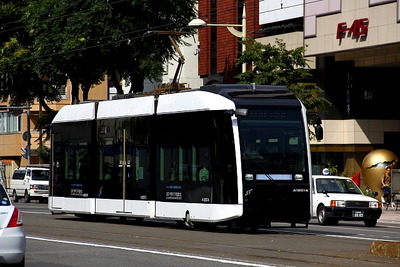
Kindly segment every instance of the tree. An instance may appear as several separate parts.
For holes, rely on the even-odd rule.
[[[0,1],[1,8],[0,11],[0,21],[1,25],[0,36],[0,97],[2,101],[10,101],[10,105],[15,106],[25,105],[37,98],[46,111],[52,112],[45,100],[53,101],[58,99],[58,92],[47,79],[40,75],[32,68],[32,64],[28,59],[32,56],[32,52],[31,48],[32,40],[24,28],[24,24],[21,19],[23,15],[23,8],[27,5],[26,1]]]
[[[25,24],[33,40],[33,50],[35,70],[58,84],[66,77],[72,81],[73,103],[79,102],[78,95],[79,86],[86,94],[92,85],[100,82],[108,72],[115,84],[119,84],[120,79],[130,79],[133,92],[143,91],[144,78],[153,79],[162,75],[162,64],[173,56],[174,50],[169,41],[167,36],[149,35],[146,34],[156,29],[169,30],[179,29],[187,24],[187,20],[195,16],[194,0],[187,1],[181,0],[141,0],[131,1],[111,0],[75,1],[47,0],[33,0],[25,7]]]
[[[242,83],[251,83],[286,86],[290,90],[301,100],[309,112],[315,112],[319,109],[323,109],[331,103],[324,98],[318,96],[324,91],[314,83],[308,83],[313,78],[307,61],[304,57],[305,47],[299,47],[292,50],[286,49],[286,45],[282,40],[277,39],[275,45],[268,44],[264,45],[251,38],[245,39],[246,50],[238,59],[237,64],[247,63],[252,68],[243,73],[237,75],[236,78]]]

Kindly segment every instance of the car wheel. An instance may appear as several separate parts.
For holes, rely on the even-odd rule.
[[[377,223],[377,219],[368,219],[364,221],[365,226],[368,227],[375,227]]]
[[[318,207],[317,214],[318,221],[320,225],[327,225],[329,221],[329,220],[326,215],[326,211],[325,206],[322,205]]]
[[[25,203],[29,203],[30,201],[31,200],[29,195],[28,192],[25,192],[24,198],[25,202]]]
[[[339,221],[338,219],[332,219],[330,218],[328,223],[331,225],[337,225]]]
[[[18,202],[18,198],[17,194],[15,190],[13,190],[12,197],[13,202]]]
[[[21,262],[16,265],[16,266],[21,267],[25,267],[25,257],[24,257]]]

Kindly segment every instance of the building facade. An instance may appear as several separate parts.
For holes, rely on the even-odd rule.
[[[304,28],[304,43],[307,47],[306,56],[314,56],[319,82],[325,91],[326,96],[335,106],[325,115],[324,126],[326,136],[320,144],[314,144],[313,151],[321,157],[315,157],[316,163],[328,158],[337,163],[346,175],[359,172],[363,159],[367,153],[375,149],[384,148],[400,156],[400,147],[398,143],[400,136],[400,114],[397,110],[397,101],[393,94],[397,87],[395,78],[400,69],[400,1],[373,0],[337,1],[305,1]]]
[[[0,102],[0,181],[8,188],[10,178],[14,170],[19,167],[23,167],[34,164],[48,164],[48,160],[45,155],[41,156],[41,149],[50,149],[50,140],[46,139],[46,135],[42,135],[44,130],[39,128],[39,120],[46,116],[44,109],[40,105],[37,101],[25,106],[21,109],[14,107],[10,107],[9,102]],[[89,92],[89,99],[94,100],[104,100],[110,98],[110,89],[106,80],[100,84],[93,87]],[[71,86],[68,82],[66,87],[60,90],[61,101],[52,103],[48,102],[49,107],[56,111],[60,110],[63,106],[71,104],[70,92]],[[25,152],[27,147],[29,147],[29,153]],[[82,99],[82,92],[79,98]]]
[[[397,141],[400,137],[400,114],[397,110],[395,91],[398,86],[396,82],[396,74],[400,69],[400,0],[394,0],[256,0],[238,1],[228,0],[199,1],[199,17],[214,23],[238,23],[241,19],[241,11],[245,2],[247,13],[247,36],[251,36],[261,43],[274,43],[277,38],[284,41],[288,49],[306,45],[305,55],[315,75],[315,81],[324,91],[324,96],[333,104],[327,111],[322,113],[324,132],[324,139],[320,142],[312,141],[313,171],[318,174],[325,167],[337,169],[339,174],[350,176],[360,172],[363,159],[372,150],[385,148],[400,156],[400,146]],[[234,77],[240,70],[234,68],[233,62],[241,51],[236,38],[223,27],[208,27],[199,31],[200,49],[199,59],[199,75],[207,82],[219,82],[228,83],[235,82]]]

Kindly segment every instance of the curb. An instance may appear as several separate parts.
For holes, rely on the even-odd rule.
[[[400,258],[400,242],[380,241],[373,241],[370,248],[370,252],[375,255],[386,256],[396,257]]]

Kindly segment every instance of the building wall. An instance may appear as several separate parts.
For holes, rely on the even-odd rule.
[[[311,141],[311,145],[332,145],[336,144],[351,145],[355,145],[384,144],[384,133],[391,132],[400,132],[400,120],[358,120],[350,119],[348,120],[323,120],[324,135],[324,139],[320,141]]]
[[[206,78],[204,84],[211,80],[216,79],[223,83],[235,83],[234,76],[241,72],[241,67],[235,64],[237,58],[241,51],[240,39],[231,34],[224,26],[220,26],[216,27],[210,26],[198,30],[199,47],[200,51],[198,55],[198,69],[200,78]],[[199,1],[198,9],[199,11],[199,17],[208,23],[217,24],[242,24],[241,1],[233,0],[221,0],[216,2],[216,7],[211,7],[211,1]],[[246,36],[253,37],[255,36],[254,32],[258,31],[260,28],[258,21],[259,1],[245,1],[246,7]],[[213,47],[216,47],[216,61],[215,72],[213,71],[212,54]],[[212,44],[212,31],[215,31],[216,42]],[[237,30],[242,31],[241,27],[236,27]],[[212,20],[215,14],[215,21]]]
[[[398,43],[400,39],[399,7],[400,1],[375,1],[369,0],[335,1],[324,0],[320,1],[306,1],[305,8],[305,43],[308,47],[306,55],[313,55],[342,52],[352,50],[375,47],[389,44]],[[339,23],[346,23],[347,28],[350,28],[355,21],[362,19],[368,19],[362,23],[368,28],[367,33],[359,36],[346,30],[342,38],[337,39],[337,31]],[[397,60],[400,60],[400,55],[397,55]]]
[[[393,91],[397,88],[395,75],[400,69],[400,0],[354,0],[350,1],[336,0],[323,0],[319,1],[305,0],[304,35],[304,44],[307,45],[306,56],[312,56],[316,58],[316,67],[322,86],[326,93],[326,97],[334,103],[337,113],[332,109],[326,113],[323,120],[324,138],[321,142],[312,141],[312,152],[326,155],[320,158],[328,158],[327,154],[342,153],[342,174],[348,176],[361,171],[362,161],[368,152],[380,148],[388,149],[398,155],[400,154],[400,146],[397,141],[400,136],[400,115],[397,111],[397,101],[393,96]]]

